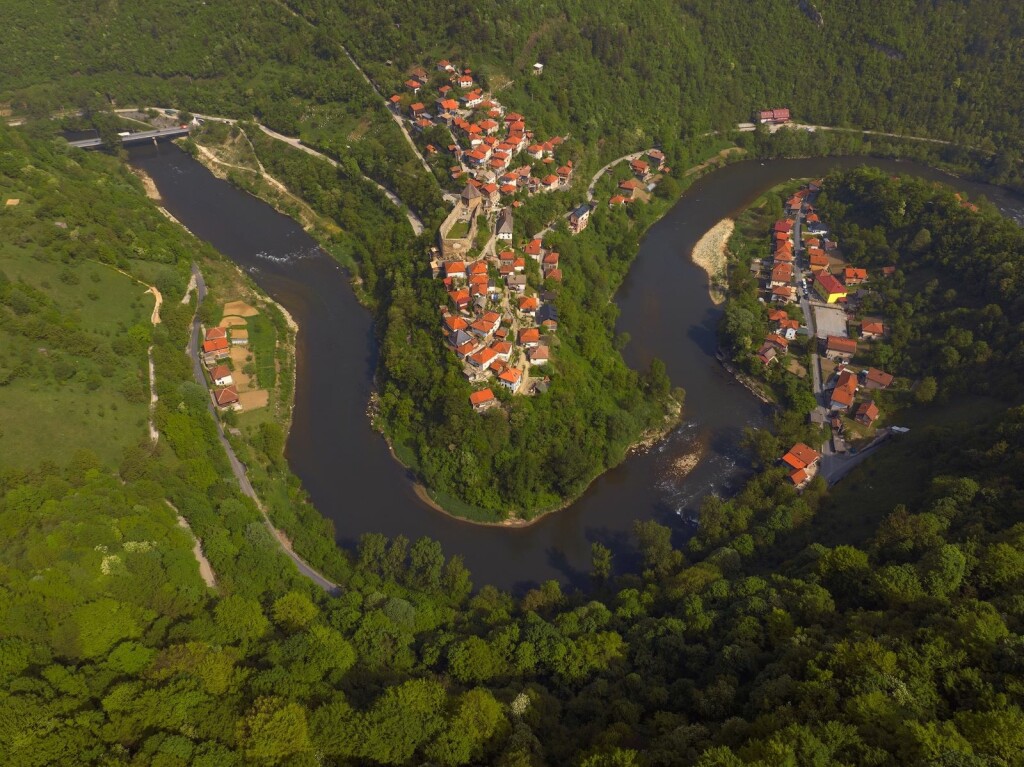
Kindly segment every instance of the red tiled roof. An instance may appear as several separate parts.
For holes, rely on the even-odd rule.
[[[500,374],[499,378],[504,381],[514,384],[518,384],[522,375],[521,371],[515,368],[511,368]]]
[[[493,392],[489,389],[485,389],[474,392],[470,395],[470,404],[475,407],[491,401],[495,399]]]
[[[826,272],[821,272],[815,277],[816,281],[828,295],[839,294],[845,294],[847,288],[832,275]]]
[[[856,353],[857,345],[856,341],[852,339],[835,336],[828,336],[826,342],[826,349],[830,351],[834,351],[847,354],[852,354]]]
[[[444,320],[446,327],[451,331],[465,330],[468,326],[468,322],[462,317],[455,315],[447,315]]]
[[[239,401],[239,398],[237,390],[234,386],[228,386],[214,391],[214,398],[218,405],[223,406],[235,403]]]
[[[867,420],[869,423],[875,421],[879,416],[879,410],[873,401],[869,401],[861,404],[857,409],[855,413],[855,418],[859,420]]]
[[[217,339],[226,338],[227,332],[225,328],[221,327],[213,327],[206,331],[205,340],[209,341]]]
[[[210,372],[211,377],[214,381],[230,376],[232,371],[225,365],[219,365],[212,368]]]
[[[813,464],[820,459],[821,454],[817,451],[803,443],[797,443],[783,456],[782,460],[797,470],[803,469]]]
[[[532,296],[526,296],[519,299],[519,311],[527,311],[536,310],[539,306],[539,302],[537,298]]]
[[[876,384],[881,388],[885,388],[892,384],[895,377],[876,368],[869,368],[866,373],[866,381]]]
[[[204,353],[226,350],[229,346],[227,338],[217,338],[203,343],[203,349]]]

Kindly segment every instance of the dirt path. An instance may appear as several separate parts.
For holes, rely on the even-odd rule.
[[[161,293],[155,286],[148,286],[148,290],[146,292],[151,293],[155,299],[155,305],[151,315],[151,324],[155,326],[161,323],[159,312],[163,301]]]
[[[294,148],[328,163],[335,167],[339,167],[340,163],[329,156],[318,151],[302,143],[301,139],[284,135],[277,132],[260,123],[256,123],[257,127],[265,134]],[[391,190],[366,175],[361,175],[364,180],[373,185],[387,197],[396,206],[403,210],[416,236],[422,234],[425,226],[415,212],[408,206]],[[265,173],[257,156],[257,162],[263,174],[269,181],[283,192],[298,200],[282,183]],[[238,123],[237,119],[206,115],[195,115],[201,119],[233,125]],[[232,166],[219,160],[222,164],[237,168],[240,166]],[[251,172],[250,168],[239,168]]]
[[[158,399],[155,382],[155,366],[152,351],[154,346],[150,345],[147,350],[148,372],[150,395],[150,399],[148,419],[148,430],[151,442],[154,446],[159,441],[159,432],[155,425],[155,410]],[[153,294],[155,301],[150,319],[153,326],[160,324],[160,310],[163,300],[161,293],[155,285],[148,285],[122,269],[102,262],[95,261],[126,276],[131,280],[147,287],[146,293]],[[144,181],[149,178],[147,175]],[[186,300],[188,295],[186,291]]]
[[[164,500],[167,504],[176,514],[179,527],[184,528],[192,537],[194,542],[192,553],[198,564],[200,576],[208,588],[216,588],[216,578],[213,569],[203,551],[201,540],[195,536],[187,520],[170,501]]]
[[[286,143],[296,149],[329,163],[336,168],[340,165],[336,160],[302,143],[301,139],[285,136],[259,123],[258,127],[262,132],[274,139]],[[394,204],[403,210],[415,234],[418,236],[424,232],[424,225],[417,215],[392,191],[367,176],[363,175],[363,179],[372,184],[380,191]]]
[[[419,160],[423,168],[436,184],[437,180],[413,139],[400,115],[388,108],[386,98],[355,60],[345,46],[340,45],[341,49],[353,66],[370,86],[384,104],[386,109],[401,130],[414,154]]]
[[[190,297],[191,293],[196,290],[196,279],[194,274],[192,274],[183,296],[181,300],[181,304],[188,304]]]

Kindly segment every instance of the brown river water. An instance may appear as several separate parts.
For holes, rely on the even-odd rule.
[[[751,471],[737,445],[744,427],[766,425],[767,410],[715,362],[715,328],[722,311],[708,297],[706,274],[691,263],[688,255],[699,238],[722,218],[735,215],[765,190],[788,179],[823,175],[833,167],[866,164],[949,182],[975,198],[983,195],[1022,221],[1024,201],[994,187],[962,181],[915,163],[860,158],[834,158],[737,163],[701,178],[647,234],[616,300],[621,312],[618,327],[632,336],[624,358],[634,368],[645,369],[653,355],[664,359],[672,383],[687,390],[683,424],[654,448],[633,456],[595,481],[579,501],[527,528],[497,528],[464,523],[433,510],[417,499],[410,474],[393,459],[383,438],[372,430],[365,412],[372,389],[377,350],[370,315],[356,300],[345,272],[294,222],[264,203],[218,179],[174,145],[165,144],[131,149],[130,162],[152,176],[167,209],[197,236],[206,240],[246,271],[262,289],[287,309],[300,326],[294,423],[287,445],[287,459],[320,512],[334,521],[339,545],[353,546],[364,532],[440,540],[447,555],[461,554],[477,583],[520,590],[552,578],[580,588],[587,585],[591,542],[600,541],[614,550],[617,570],[632,566],[635,556],[629,535],[634,520],[655,519],[674,528],[681,542],[691,532],[700,500],[710,493],[733,493]],[[691,471],[685,457],[697,451],[703,456]]]

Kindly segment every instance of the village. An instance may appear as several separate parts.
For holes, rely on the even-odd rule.
[[[216,408],[222,412],[236,412],[251,411],[266,407],[269,401],[268,387],[273,384],[273,374],[268,371],[260,371],[251,345],[248,325],[259,317],[258,310],[243,301],[233,301],[224,304],[222,318],[217,326],[206,328],[200,348],[200,356],[210,384],[210,395]],[[269,363],[273,365],[272,355]]]
[[[430,252],[431,275],[443,282],[449,301],[439,308],[439,325],[448,345],[460,361],[466,378],[475,388],[469,403],[479,413],[500,405],[496,391],[528,396],[546,393],[551,379],[559,319],[554,300],[563,277],[561,254],[544,243],[545,231],[531,237],[516,231],[515,212],[525,197],[571,188],[576,174],[572,159],[557,160],[566,138],[558,135],[543,140],[527,127],[525,116],[508,110],[491,94],[485,92],[473,73],[442,59],[429,74],[422,66],[410,70],[404,94],[389,97],[390,109],[416,133],[444,127],[451,141],[444,147],[426,144],[427,156],[447,153],[455,163],[448,171],[451,183],[464,183],[438,233],[438,244]],[[646,199],[665,169],[665,155],[655,148],[629,159],[630,177],[622,180],[607,203],[611,208]],[[592,201],[575,207],[565,218],[569,232],[575,236],[587,228],[595,205]],[[543,75],[543,65],[537,63],[532,70],[535,76]]]
[[[765,368],[779,364],[794,375],[807,375],[796,359],[788,359],[790,344],[802,336],[808,338],[813,389],[817,403],[809,416],[811,423],[828,429],[828,437],[820,452],[802,443],[795,444],[780,460],[790,470],[789,479],[797,489],[803,489],[817,473],[824,458],[850,455],[885,438],[889,430],[877,428],[882,415],[876,394],[892,386],[895,379],[890,373],[858,362],[870,357],[874,345],[883,341],[888,331],[883,318],[866,315],[861,308],[871,281],[885,279],[895,274],[895,266],[887,266],[871,273],[847,262],[827,224],[820,217],[814,204],[822,188],[821,179],[805,185],[785,201],[786,218],[773,222],[770,243],[771,258],[754,260],[750,268],[758,278],[761,301],[767,304],[770,332],[754,354],[758,364]]]

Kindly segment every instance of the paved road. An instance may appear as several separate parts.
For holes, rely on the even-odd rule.
[[[800,294],[799,302],[805,318],[805,322],[812,345],[811,359],[812,377],[812,389],[819,403],[827,407],[829,403],[823,401],[822,396],[823,386],[820,359],[816,351],[816,330],[814,316],[810,301],[804,294],[802,286],[798,287]],[[804,251],[801,241],[801,230],[803,219],[802,211],[794,215],[794,275],[798,284],[806,278],[809,287],[811,280],[811,273],[804,270]]]
[[[867,458],[874,454],[891,436],[891,432],[887,429],[882,429],[873,441],[855,454],[832,454],[831,452],[824,454],[821,460],[821,472],[830,487],[835,485]]]
[[[596,185],[602,176],[612,168],[624,161],[630,162],[643,156],[648,150],[631,153],[618,158],[610,162],[600,169],[593,177],[587,189],[587,201],[592,203],[594,196],[594,192]]]
[[[211,399],[208,403],[208,408],[217,427],[218,437],[227,455],[233,472],[243,493],[252,499],[260,510],[265,526],[282,551],[294,562],[300,574],[312,581],[321,588],[329,593],[334,594],[340,592],[340,587],[313,568],[292,550],[284,535],[273,526],[265,509],[249,480],[244,465],[240,462],[225,435],[222,424]],[[196,281],[197,301],[197,309],[193,321],[188,347],[196,382],[206,389],[207,385],[199,353],[200,322],[198,309],[207,294],[205,282],[199,268],[193,263],[192,272]]]

